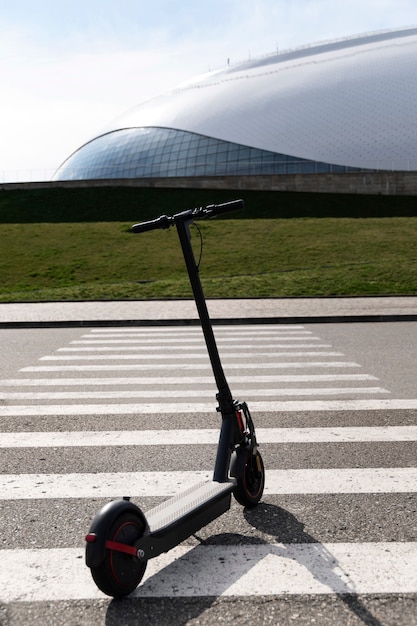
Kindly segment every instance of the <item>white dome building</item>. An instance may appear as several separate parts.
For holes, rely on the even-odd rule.
[[[373,34],[309,46],[230,66],[194,79],[173,90],[140,105],[115,121],[99,135],[73,153],[58,169],[54,180],[118,179],[125,178],[195,177],[358,172],[362,170],[417,171],[417,27]]]

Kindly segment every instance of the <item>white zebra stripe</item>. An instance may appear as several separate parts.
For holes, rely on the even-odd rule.
[[[48,474],[0,474],[0,500],[75,498],[111,498],[124,496],[139,497],[166,497],[178,494],[200,481],[211,480],[212,471],[168,471],[158,472],[88,473]],[[276,495],[348,493],[417,493],[417,468],[368,468],[306,469],[266,470],[265,495]]]
[[[281,596],[291,594],[358,594],[417,593],[417,542],[348,543],[307,543],[296,544],[275,543],[256,545],[195,546],[183,544],[149,562],[142,582],[132,595],[136,597],[220,597]],[[96,588],[84,559],[84,550],[80,548],[2,550],[0,566],[0,601],[4,603],[98,599],[106,597]]]
[[[167,377],[162,378],[152,377],[137,377],[91,378],[87,377],[79,378],[39,378],[17,379],[0,379],[0,387],[22,387],[63,386],[94,386],[147,385],[153,386],[178,385],[184,385],[184,377]],[[379,380],[375,376],[367,374],[336,374],[288,375],[278,375],[228,376],[228,382],[233,383],[285,383],[307,382],[374,381]],[[201,376],[197,377],[187,376],[186,380],[187,386],[193,384],[214,384],[214,376]]]
[[[95,328],[90,330],[88,334],[82,336],[109,336],[114,334],[126,335],[135,334],[142,337],[163,338],[172,336],[174,338],[182,337],[203,336],[202,330],[200,326],[190,327],[185,330],[180,327],[169,327],[162,326],[158,327],[111,327]],[[222,326],[214,325],[213,328],[215,335],[234,336],[245,336],[249,337],[260,336],[272,336],[294,334],[313,334],[311,330],[307,330],[302,326],[283,325],[253,326]]]
[[[40,358],[39,361],[74,361],[123,360],[167,360],[165,361],[195,359],[204,361],[208,360],[208,356],[202,352],[200,353],[176,354],[171,352],[162,354],[145,354],[141,353],[131,354],[93,354],[49,355]],[[243,354],[245,357],[247,353],[243,352],[242,354],[234,352],[230,354],[224,355],[222,361],[226,364],[229,359],[241,359]],[[251,357],[258,356],[267,356],[271,357],[284,356],[283,353],[276,353],[275,351],[270,353],[255,352],[251,352]],[[308,356],[304,352],[289,352],[286,356]],[[307,353],[311,356],[317,356],[317,352]]]
[[[204,370],[211,371],[209,364],[193,363],[175,363],[139,364],[134,364],[89,365],[35,366],[31,366],[20,369],[21,372],[43,372],[84,371],[112,371],[161,370],[179,370],[183,371],[190,370]],[[335,361],[331,362],[323,361],[312,361],[310,362],[269,362],[249,363],[235,362],[226,364],[224,370],[259,370],[266,369],[270,370],[277,369],[338,368],[362,367],[354,362],[343,362]]]
[[[254,325],[253,324],[231,325],[214,325],[215,332],[223,332],[235,334],[247,333],[251,334],[258,333],[268,334],[272,332],[286,332],[287,330],[303,330],[304,326],[300,324],[280,324]],[[188,332],[201,333],[200,326],[190,326],[188,330],[184,330],[180,327],[173,327],[161,325],[152,327],[146,326],[129,326],[111,327],[106,327],[92,328],[90,332],[96,334],[104,334],[116,332],[139,332],[155,334],[173,334],[177,335],[179,333],[188,334]]]
[[[106,391],[83,391],[35,392],[22,392],[0,393],[0,400],[6,401],[23,400],[77,400],[94,399],[98,400],[105,399],[159,399],[163,401],[175,398],[198,398],[202,400],[213,398],[214,389],[205,390],[201,389],[171,390],[128,390]],[[385,394],[390,392],[380,387],[343,387],[279,388],[271,389],[245,389],[245,393],[250,398],[263,397],[274,398],[292,396],[307,396],[311,397],[318,396]]]
[[[164,345],[171,344],[181,347],[185,344],[195,344],[204,348],[205,346],[204,338],[192,337],[185,337],[179,340],[177,337],[169,338],[158,338],[156,337],[148,338],[133,333],[128,335],[112,334],[107,335],[104,339],[91,338],[91,335],[83,335],[81,340],[75,340],[70,343],[121,343],[158,344],[158,341]],[[265,343],[270,344],[274,344],[282,341],[285,342],[293,341],[298,342],[315,342],[320,341],[320,338],[313,336],[308,332],[304,331],[299,333],[290,333],[282,335],[276,333],[271,337],[254,335],[243,339],[237,336],[216,337],[216,343],[221,344],[232,344],[236,343],[245,344],[261,344]]]
[[[98,352],[135,351],[133,350],[144,352],[154,352],[162,351],[167,352],[167,347],[164,345],[140,346],[142,345],[124,345],[120,346],[118,342],[103,342],[105,346],[97,345],[92,346],[89,341],[90,346],[84,347],[66,347],[57,349],[57,352],[70,352],[74,353],[83,352]],[[299,349],[294,354],[308,354],[307,349],[314,349],[314,354],[317,354],[317,348],[331,348],[329,344],[270,344],[267,346],[262,346],[262,350],[270,349],[269,352],[262,352],[261,354],[267,354],[278,350],[280,355],[285,354],[282,350],[293,349]],[[199,349],[196,346],[169,346],[169,352],[185,352]],[[232,350],[236,353],[247,352],[248,350],[246,346],[233,346],[227,347],[223,346],[221,349],[223,354]],[[325,354],[343,356],[342,352],[326,351]],[[198,354],[205,354],[203,347]],[[117,345],[108,347],[113,343]],[[255,353],[251,349],[251,354]],[[258,349],[256,354],[260,354]]]
[[[86,346],[100,346],[104,345],[115,346],[120,346],[120,350],[124,350],[126,345],[136,346],[142,350],[167,350],[166,342],[162,341],[158,342],[154,341],[149,341],[145,346],[141,340],[133,339],[85,339],[83,340],[71,341],[69,345]],[[317,343],[318,339],[314,337],[306,339],[304,343],[290,343],[291,339],[287,339],[283,338],[278,341],[274,341],[256,342],[256,345],[260,345],[264,348],[270,346],[274,348],[329,348],[332,346],[327,343]],[[198,345],[169,344],[169,350],[199,350],[206,351],[205,343],[191,342]],[[229,350],[236,349],[236,346],[229,346],[225,345],[220,348],[223,350]],[[298,341],[296,338],[294,341]],[[282,343],[283,341],[288,343]]]
[[[18,405],[0,406],[0,417],[21,416],[53,416],[90,415],[124,415],[157,414],[208,413],[213,414],[215,411],[213,403],[167,403],[157,402],[159,403],[121,404],[75,404],[53,405]],[[366,400],[354,399],[348,400],[347,399],[335,400],[257,401],[249,403],[252,411],[277,413],[282,412],[297,412],[348,411],[390,410],[417,410],[417,399],[378,399]]]
[[[87,447],[110,446],[141,446],[194,445],[217,444],[219,436],[219,429],[183,429],[175,430],[98,431],[14,432],[1,434],[0,443],[0,448],[53,447]],[[340,427],[308,428],[256,428],[257,439],[260,444],[301,443],[339,443],[388,442],[417,441],[417,426],[383,426],[379,427]]]

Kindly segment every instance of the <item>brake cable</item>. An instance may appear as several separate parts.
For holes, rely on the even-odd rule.
[[[200,243],[200,249],[198,261],[196,264],[197,270],[201,269],[200,268],[200,264],[202,259],[203,249],[203,238],[201,230],[199,226],[194,222],[192,222],[192,224],[196,229],[199,235]]]

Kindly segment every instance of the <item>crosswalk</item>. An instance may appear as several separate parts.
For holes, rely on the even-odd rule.
[[[374,376],[303,325],[215,326],[215,333],[226,376],[235,396],[247,401],[253,414],[267,471],[263,502],[251,513],[234,503],[230,512],[170,552],[150,562],[143,582],[133,594],[135,598],[286,596],[358,594],[417,594],[417,541],[410,531],[398,529],[415,509],[417,466],[414,455],[417,438],[417,424],[400,420],[398,409],[416,410],[416,399],[398,399]],[[83,561],[83,538],[92,516],[107,499],[130,495],[144,510],[211,475],[219,425],[211,367],[199,327],[140,327],[94,328],[74,332],[74,340],[21,369],[14,378],[0,380],[1,475],[0,508],[3,520],[2,558],[0,562],[0,603],[85,601],[91,603],[106,597],[96,588]],[[395,537],[389,522],[393,510],[402,512]],[[389,410],[389,422],[378,423],[378,412]]]

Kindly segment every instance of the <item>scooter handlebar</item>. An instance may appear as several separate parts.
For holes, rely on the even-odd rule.
[[[177,220],[188,220],[210,218],[230,212],[243,209],[244,207],[244,200],[235,200],[229,202],[218,204],[214,204],[185,211],[169,217],[167,215],[163,215],[155,219],[135,224],[131,228],[132,232],[137,233],[141,233],[157,229],[167,229],[171,226],[174,225]]]

